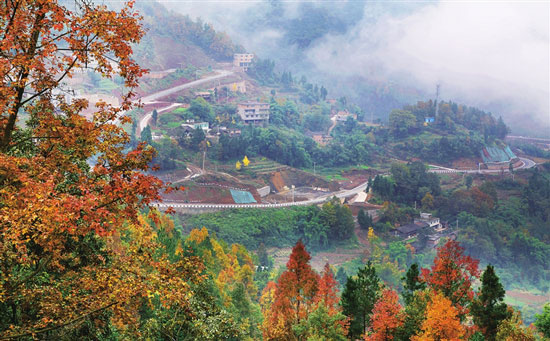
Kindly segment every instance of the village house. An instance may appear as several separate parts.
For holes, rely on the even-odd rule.
[[[207,122],[194,122],[193,120],[189,120],[185,123],[180,125],[182,126],[181,127],[193,129],[195,130],[200,128],[201,129],[206,133],[209,129],[209,123]]]
[[[328,144],[333,139],[332,136],[326,134],[321,132],[307,132],[306,135],[310,137],[318,144],[322,146],[324,146]]]
[[[233,66],[241,68],[243,71],[247,71],[249,66],[250,66],[254,58],[254,54],[234,54],[233,65]]]
[[[442,225],[439,218],[434,217],[429,213],[421,213],[419,218],[415,218],[413,222],[399,227],[394,230],[394,235],[401,238],[408,239],[416,237],[420,231],[426,228],[432,228],[434,232],[439,233],[445,230],[446,226]],[[434,243],[438,243],[438,238],[434,238]]]
[[[335,116],[336,121],[345,122],[350,117],[354,119],[355,120],[357,120],[357,114],[352,114],[346,111],[339,111]]]
[[[440,222],[440,218],[432,217],[432,214],[428,213],[421,213],[419,218],[414,219],[415,224],[416,222],[421,223],[421,222],[425,223],[430,227],[436,229],[440,229],[442,226]]]
[[[266,123],[269,122],[270,108],[269,103],[248,101],[249,102],[243,102],[238,104],[237,108],[237,112],[244,123],[249,124],[251,123],[256,124]]]

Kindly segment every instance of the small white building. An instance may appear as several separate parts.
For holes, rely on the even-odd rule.
[[[414,221],[415,223],[420,222],[426,223],[430,227],[435,229],[439,229],[441,228],[440,219],[435,217],[432,217],[432,214],[428,213],[421,213],[419,218],[415,219]]]

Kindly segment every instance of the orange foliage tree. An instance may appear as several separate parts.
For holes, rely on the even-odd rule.
[[[164,306],[179,305],[185,310],[189,283],[199,278],[200,263],[191,257],[180,257],[172,262],[158,254],[156,233],[139,215],[141,209],[160,199],[159,192],[165,187],[160,180],[145,174],[154,151],[143,146],[129,152],[124,151],[130,138],[118,124],[131,121],[123,113],[132,107],[131,98],[138,79],[144,72],[132,58],[132,44],[138,42],[143,34],[139,14],[134,11],[132,1],[115,11],[87,0],[76,0],[70,4],[55,0],[15,0],[0,2],[0,194],[0,336],[53,338],[61,328],[77,329],[84,321],[96,326],[112,324],[122,332],[135,332],[139,309],[152,297],[160,297]],[[88,102],[76,98],[69,103],[63,95],[64,79],[87,68],[106,77],[122,77],[125,87],[120,107],[99,103],[93,116],[87,119],[81,113]],[[28,120],[23,125],[22,114]]]
[[[341,311],[341,307],[339,307],[338,284],[334,277],[334,275],[328,263],[326,263],[320,278],[319,285],[319,290],[316,299],[317,303],[324,304],[327,309],[329,314],[334,314]]]
[[[312,269],[309,263],[311,257],[302,242],[300,240],[294,247],[287,263],[287,271],[282,273],[277,283],[273,302],[270,308],[266,313],[264,323],[264,339],[293,339],[294,335],[292,331],[292,326],[300,323],[300,320],[305,319],[315,306],[314,302],[318,292],[319,275]]]
[[[479,261],[465,255],[462,248],[457,241],[449,240],[443,247],[439,248],[431,270],[426,269],[422,269],[423,278],[430,288],[441,293],[451,301],[453,305],[458,309],[461,321],[469,309],[469,304],[473,301],[474,293],[472,287],[472,282],[479,277],[479,272],[478,267]]]
[[[378,341],[382,341],[393,340],[397,329],[401,327],[404,323],[404,317],[397,293],[391,289],[385,289],[382,293],[381,298],[378,300],[373,309],[373,314],[371,318],[370,334],[366,336],[365,340]]]
[[[465,328],[460,322],[458,309],[453,306],[450,300],[440,293],[436,292],[432,292],[426,311],[426,318],[423,323],[420,335],[411,337],[413,341],[425,341],[446,340],[453,341],[462,339],[465,334]]]

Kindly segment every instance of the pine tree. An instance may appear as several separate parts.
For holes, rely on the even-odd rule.
[[[359,269],[358,273],[356,277],[348,277],[344,290],[341,297],[343,310],[344,314],[351,318],[350,325],[349,335],[352,339],[360,336],[366,333],[367,327],[370,323],[370,318],[374,305],[380,296],[380,291],[381,285],[380,280],[372,263],[369,261],[363,268]]]
[[[407,305],[410,303],[416,291],[424,290],[427,284],[420,280],[420,273],[418,265],[415,263],[409,267],[405,277],[401,278],[406,282],[404,284],[403,297]]]
[[[152,134],[151,129],[149,125],[147,125],[143,130],[141,133],[141,141],[144,142],[145,142],[150,145],[152,144]]]
[[[155,108],[152,113],[152,117],[153,123],[156,125],[157,124],[158,114],[157,110]]]
[[[498,326],[501,321],[511,317],[511,313],[508,309],[508,306],[503,302],[505,295],[505,291],[496,274],[493,266],[488,265],[481,278],[481,293],[474,301],[472,305],[472,314],[476,325],[481,328],[486,339],[489,340],[495,340]]]

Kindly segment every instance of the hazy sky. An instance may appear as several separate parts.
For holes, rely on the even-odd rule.
[[[328,70],[338,76],[348,75],[367,79],[401,81],[411,84],[427,93],[433,93],[437,83],[441,84],[443,98],[461,102],[503,114],[514,130],[514,122],[521,122],[527,129],[532,124],[539,134],[550,135],[550,61],[549,26],[550,6],[548,1],[442,1],[433,2],[391,2],[392,10],[375,14],[373,19],[373,6],[365,6],[363,19],[343,33],[325,36],[303,52],[304,59],[321,70]],[[228,32],[241,44],[257,53],[269,53],[284,35],[274,27],[257,29],[252,36],[244,34],[239,26],[245,16],[259,6],[260,1],[172,1],[164,3],[168,7],[193,16],[199,16],[213,22],[218,29]],[[296,17],[299,1],[282,1],[285,16]],[[319,1],[312,2],[324,6],[342,6],[344,1]],[[394,8],[407,5],[409,10],[398,13]]]

